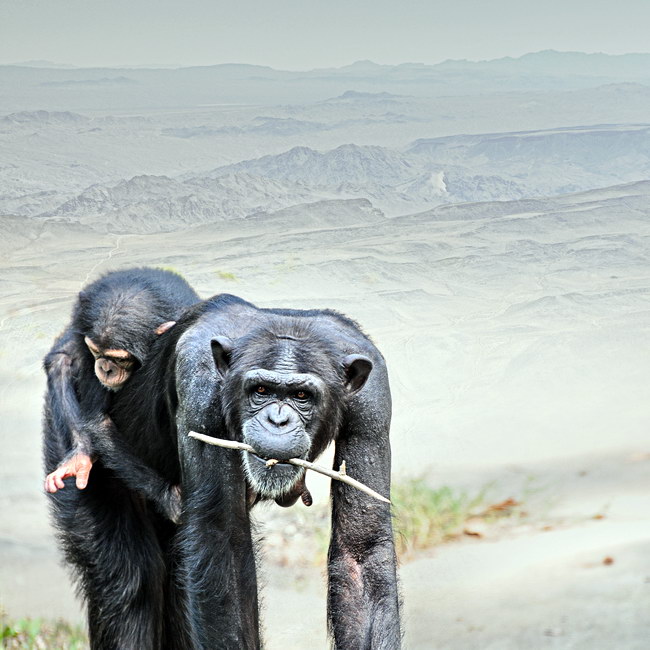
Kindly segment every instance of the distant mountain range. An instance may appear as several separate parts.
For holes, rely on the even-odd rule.
[[[266,66],[242,64],[226,64],[173,68],[77,68],[55,67],[49,63],[0,66],[0,109],[34,108],[36,98],[40,98],[40,107],[61,109],[61,90],[69,87],[79,94],[87,86],[89,93],[74,98],[85,107],[123,108],[127,106],[183,106],[211,103],[254,103],[315,101],[342,94],[351,89],[358,93],[390,93],[432,97],[453,94],[475,94],[496,90],[509,91],[582,89],[610,83],[630,82],[650,85],[650,53],[617,55],[558,52],[550,50],[512,58],[508,57],[487,61],[448,60],[438,64],[406,63],[395,65],[381,65],[368,61],[360,61],[344,67],[296,71],[277,70]]]
[[[268,179],[254,178],[242,173],[211,180],[207,179],[195,179],[183,182],[163,176],[138,176],[111,186],[95,185],[42,216],[63,218],[85,224],[101,231],[138,232],[172,231],[184,227],[243,218],[262,211],[276,210],[300,203],[317,200],[317,194],[304,187],[293,186]]]
[[[366,201],[390,219],[448,204],[525,200],[650,179],[650,54],[608,55],[550,51],[490,61],[448,61],[435,65],[412,63],[386,66],[363,60],[341,68],[286,72],[263,66],[231,64],[173,69],[91,69],[0,65],[0,214],[61,219],[99,229],[142,232],[243,219],[301,205],[332,201]]]
[[[617,182],[632,182],[650,178],[650,125],[628,125],[555,129],[547,131],[461,136],[417,140],[403,150],[348,144],[323,152],[304,146],[199,173],[195,171],[176,178],[163,176],[141,175],[113,184],[95,184],[79,194],[40,214],[44,217],[60,217],[74,220],[105,230],[144,232],[243,218],[304,203],[338,199],[366,199],[390,217],[450,203],[515,200],[551,196],[593,189]],[[37,214],[34,195],[26,198],[24,214]]]
[[[255,75],[285,75],[289,76],[311,74],[316,75],[329,74],[379,76],[398,72],[420,75],[432,72],[465,69],[485,70],[489,69],[510,70],[534,70],[538,73],[556,74],[561,68],[564,74],[578,74],[590,76],[599,76],[605,73],[619,74],[624,70],[631,74],[648,75],[647,65],[650,60],[650,53],[633,53],[617,55],[571,51],[558,51],[550,49],[512,57],[508,56],[489,60],[450,59],[434,64],[407,62],[399,64],[378,64],[369,60],[362,60],[336,68],[319,68],[297,71],[287,71],[262,65],[231,63],[196,66],[190,66],[163,64],[91,67],[58,63],[44,60],[33,60],[1,65],[0,67],[24,67],[50,69],[81,70],[104,69],[157,70],[165,69],[174,70],[207,69],[217,70],[229,76]]]

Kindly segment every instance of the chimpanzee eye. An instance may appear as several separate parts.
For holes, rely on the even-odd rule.
[[[301,390],[297,390],[299,391],[294,392],[293,396],[294,398],[295,399],[303,401],[307,400],[312,396],[309,392]]]
[[[265,386],[260,385],[255,388],[255,393],[262,395],[263,395],[267,394],[267,390]]]
[[[134,360],[130,359],[121,359],[117,360],[114,360],[115,363],[122,368],[126,369],[127,370],[131,368],[134,364]]]

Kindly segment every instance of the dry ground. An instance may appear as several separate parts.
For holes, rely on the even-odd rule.
[[[650,459],[647,453],[648,377],[647,256],[635,262],[612,254],[589,263],[582,249],[554,258],[532,259],[515,246],[534,237],[509,228],[511,222],[495,219],[493,228],[468,226],[466,221],[434,223],[356,219],[353,208],[346,221],[323,224],[322,217],[297,219],[294,214],[162,235],[102,235],[67,224],[34,226],[25,220],[1,217],[0,314],[1,485],[0,575],[3,605],[11,616],[81,617],[47,520],[40,462],[40,407],[44,385],[40,361],[56,334],[64,327],[77,290],[104,270],[140,264],[159,265],[180,270],[204,297],[227,290],[265,306],[334,307],[361,321],[387,356],[395,398],[393,436],[396,478],[425,474],[432,486],[449,484],[477,491],[492,482],[494,499],[525,495],[527,519],[485,532],[484,537],[445,545],[406,561],[401,569],[407,647],[414,649],[445,648],[463,649],[578,648],[597,650],[647,648],[650,632]],[[263,571],[264,618],[268,648],[326,648],[322,568],[266,565]],[[327,500],[325,483],[312,479],[317,502]]]

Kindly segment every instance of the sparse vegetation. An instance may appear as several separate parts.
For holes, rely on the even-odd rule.
[[[474,517],[484,504],[485,489],[473,496],[446,486],[436,489],[429,487],[422,477],[394,485],[392,493],[392,500],[394,505],[396,542],[398,553],[402,555],[425,549],[459,536],[463,534],[464,525],[470,518]]]
[[[395,541],[398,554],[403,561],[416,553],[463,536],[483,538],[488,527],[494,528],[498,522],[507,525],[516,518],[517,524],[526,514],[521,508],[521,503],[511,498],[495,502],[488,498],[494,487],[488,486],[473,494],[446,486],[435,489],[428,486],[424,478],[416,478],[393,484],[392,495],[394,519]],[[264,524],[265,552],[267,559],[281,565],[322,565],[326,562],[330,526],[328,506],[324,504],[317,504],[308,510],[299,506],[286,510],[270,510],[272,517]]]
[[[226,271],[220,270],[216,270],[215,272],[218,277],[223,280],[232,281],[237,281],[238,279],[236,275],[234,273]]]
[[[8,619],[3,613],[2,618],[2,632],[0,642],[0,650],[23,649],[46,650],[85,650],[89,647],[87,637],[81,626],[70,624],[62,620],[48,621],[38,618],[34,619],[26,618],[13,621]]]
[[[394,486],[392,494],[395,516],[395,541],[398,554],[404,559],[414,553],[463,536],[482,538],[489,532],[494,533],[521,522],[529,516],[523,508],[522,500],[533,491],[527,487],[519,501],[511,497],[496,501],[489,498],[495,489],[494,485],[490,484],[473,495],[463,491],[446,486],[436,489],[431,488],[423,478],[416,478]]]

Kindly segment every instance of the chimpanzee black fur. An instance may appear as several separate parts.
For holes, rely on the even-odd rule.
[[[57,340],[44,361],[48,383],[45,411],[44,445],[46,473],[50,472],[78,454],[84,454],[87,459],[98,456],[103,464],[113,468],[130,487],[140,490],[171,517],[179,499],[170,485],[134,456],[115,433],[107,412],[113,393],[99,381],[97,372],[110,381],[119,373],[122,384],[113,386],[113,391],[127,381],[133,368],[137,369],[144,361],[161,325],[169,329],[185,307],[198,302],[198,296],[184,279],[172,272],[149,268],[138,268],[109,273],[81,290],[73,311],[71,324]],[[99,349],[124,356],[112,362],[103,358],[95,359],[87,343],[89,339],[95,347],[95,356],[100,357]],[[102,363],[103,371],[96,369]]]
[[[173,483],[180,479],[184,510],[177,530],[104,467],[85,491],[76,491],[78,520],[71,522],[79,534],[65,547],[72,562],[82,566],[92,648],[161,648],[251,650],[261,648],[254,549],[249,516],[250,506],[260,499],[285,500],[302,480],[301,469],[281,462],[267,469],[264,460],[271,454],[281,461],[296,455],[312,460],[334,439],[336,469],[345,460],[350,474],[388,497],[390,489],[390,394],[384,359],[354,322],[334,312],[260,309],[234,296],[221,295],[189,308],[171,331],[153,343],[148,361],[115,397],[109,411],[123,442],[133,448],[141,461]],[[389,506],[344,484],[332,482],[332,535],[328,560],[328,620],[335,647],[340,650],[395,650],[401,643],[396,566]],[[254,440],[261,456],[213,447],[188,437],[189,430],[236,440]]]

